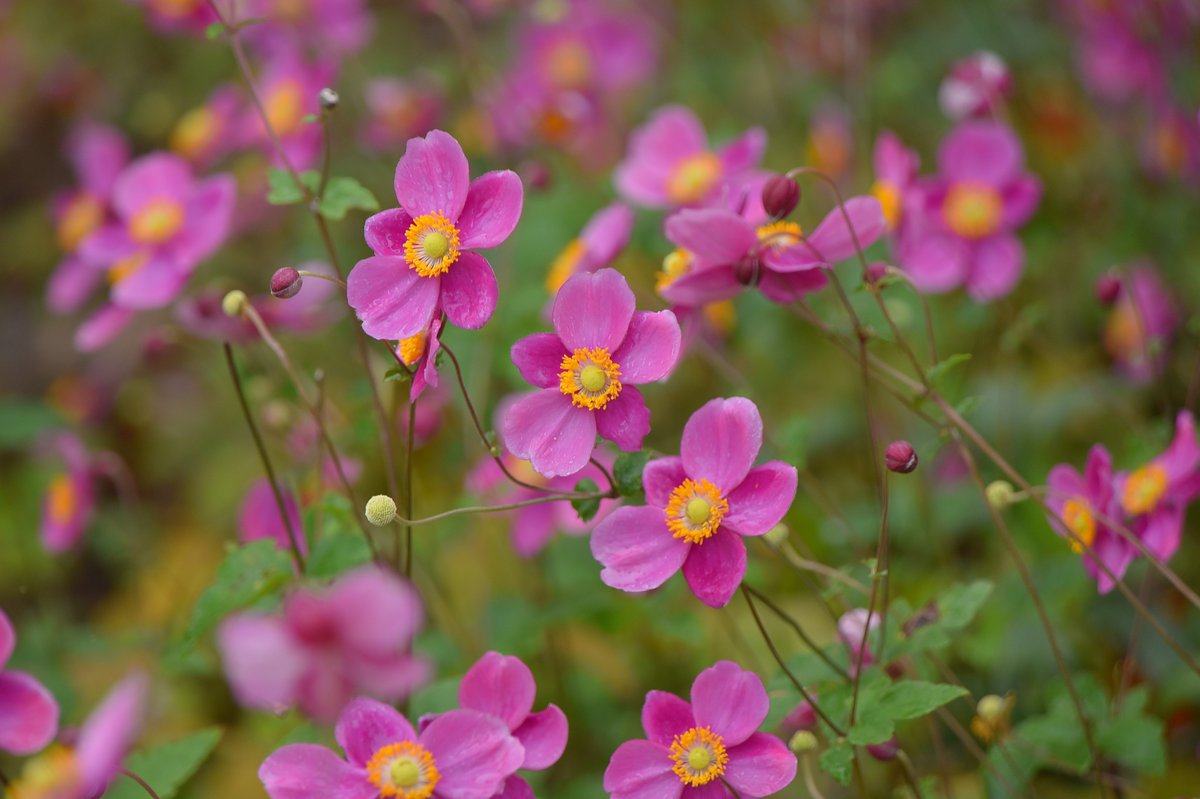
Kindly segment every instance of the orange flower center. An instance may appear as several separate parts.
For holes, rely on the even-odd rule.
[[[132,255],[118,262],[108,269],[107,278],[110,285],[115,285],[128,278],[145,266],[149,259],[149,255],[143,252]]]
[[[367,771],[370,782],[378,788],[380,796],[386,799],[429,799],[441,778],[433,755],[421,744],[409,741],[384,746],[376,752],[367,764]]]
[[[73,750],[60,744],[55,743],[38,755],[25,763],[21,776],[9,785],[7,789],[11,799],[55,799],[59,797],[75,795],[82,788],[78,764]]]
[[[699,152],[682,159],[676,166],[667,183],[667,195],[677,205],[688,205],[697,203],[710,193],[722,176],[723,166],[720,160],[715,154],[708,152]]]
[[[1133,515],[1145,514],[1155,508],[1168,487],[1168,478],[1164,468],[1156,464],[1150,464],[1139,469],[1130,474],[1125,483],[1121,501],[1126,511]]]
[[[725,335],[729,334],[735,326],[737,316],[735,307],[732,301],[727,300],[705,304],[702,311],[704,317],[715,330]]]
[[[1089,504],[1085,499],[1077,497],[1069,500],[1063,505],[1062,518],[1066,525],[1076,537],[1069,540],[1069,544],[1075,553],[1082,554],[1085,546],[1092,547],[1096,534],[1096,521]]]
[[[563,42],[552,49],[545,64],[546,72],[554,84],[561,89],[578,89],[587,84],[592,72],[591,59],[585,46],[577,41],[572,40]]]
[[[618,397],[622,388],[620,366],[611,359],[607,348],[578,348],[572,354],[563,356],[559,375],[561,393],[570,396],[575,406],[592,410],[603,409],[611,401]]]
[[[880,203],[889,230],[894,230],[899,222],[902,211],[902,206],[900,192],[895,183],[885,180],[877,180],[871,187],[871,193]]]
[[[285,21],[294,23],[304,21],[309,16],[309,0],[274,0],[274,9],[278,17]]]
[[[173,150],[188,158],[196,158],[210,147],[218,132],[218,122],[215,114],[207,106],[200,106],[187,112],[176,125],[170,136],[170,145]]]
[[[436,211],[416,218],[406,231],[405,258],[409,266],[423,277],[431,277],[445,273],[459,259],[460,245],[459,230],[441,213]]]
[[[546,279],[545,285],[548,292],[555,295],[559,289],[575,271],[586,250],[586,246],[581,239],[574,239],[560,252],[553,262]]]
[[[1002,218],[1003,202],[998,192],[990,186],[975,182],[958,182],[951,187],[946,197],[943,209],[943,217],[948,227],[955,233],[964,238],[975,239],[987,237],[998,229]]]
[[[777,221],[757,228],[757,235],[760,244],[767,249],[773,249],[788,246],[793,246],[799,243],[802,237],[802,228],[798,223],[787,221]]]
[[[715,534],[729,508],[728,503],[717,487],[707,480],[696,481],[687,479],[673,490],[665,510],[666,522],[674,537],[684,539],[694,544],[700,544]]]
[[[691,253],[681,248],[677,248],[665,257],[662,264],[662,268],[656,275],[656,290],[660,292],[680,277],[686,274],[690,269],[694,259]]]
[[[58,222],[56,232],[59,245],[64,252],[74,252],[82,241],[96,229],[103,220],[104,212],[103,204],[95,197],[86,193],[80,193],[71,199],[64,209]]]
[[[69,475],[65,474],[58,474],[52,481],[49,487],[47,497],[47,505],[50,518],[55,524],[62,525],[70,521],[75,512],[77,505],[77,494],[74,484]]]
[[[414,335],[401,340],[398,347],[398,354],[403,363],[407,366],[411,366],[417,362],[425,352],[427,335],[427,331],[422,331]]]
[[[143,245],[152,246],[161,244],[174,237],[183,225],[185,216],[183,206],[175,200],[164,198],[157,198],[147,203],[133,215],[128,224],[129,234],[134,241]]]
[[[721,736],[712,733],[709,727],[691,729],[675,737],[670,747],[670,757],[674,761],[673,770],[683,784],[690,787],[697,787],[705,785],[720,777],[724,774],[729,758]]]
[[[303,92],[298,80],[290,79],[277,84],[269,93],[264,104],[268,123],[278,136],[286,136],[295,132],[303,120]]]

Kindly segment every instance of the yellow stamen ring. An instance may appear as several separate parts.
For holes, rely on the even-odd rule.
[[[692,787],[702,786],[720,777],[724,774],[729,758],[721,736],[712,733],[709,727],[691,729],[675,737],[670,747],[670,756],[674,762],[673,771],[685,785]]]
[[[422,277],[431,277],[446,273],[453,264],[458,260],[460,252],[460,236],[457,227],[441,213],[436,211],[416,218],[406,231],[404,249],[406,263]]]
[[[1147,513],[1155,508],[1168,487],[1168,477],[1164,468],[1156,464],[1150,464],[1131,473],[1125,483],[1121,497],[1122,505],[1129,514],[1136,515]]]
[[[620,394],[622,388],[620,366],[613,361],[606,348],[578,348],[571,354],[563,357],[560,370],[560,392],[571,397],[574,406],[596,410],[602,409]]]
[[[1067,526],[1076,537],[1068,540],[1072,550],[1077,554],[1082,554],[1085,546],[1092,547],[1096,534],[1096,521],[1089,504],[1086,500],[1077,497],[1068,500],[1063,504],[1062,517]]]
[[[717,487],[707,480],[694,481],[686,478],[683,483],[676,487],[672,492],[665,511],[667,525],[675,538],[685,539],[695,544],[699,544],[714,535],[729,508],[728,503]]]
[[[376,752],[367,764],[367,771],[370,782],[378,788],[383,799],[429,799],[441,778],[432,754],[421,744],[409,741],[384,746]]]

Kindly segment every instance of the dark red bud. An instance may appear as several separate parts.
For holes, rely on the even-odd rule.
[[[762,189],[762,201],[764,209],[769,216],[776,220],[785,218],[793,212],[800,200],[800,188],[798,183],[792,178],[785,175],[776,175],[768,180]]]
[[[741,260],[735,267],[735,276],[739,283],[744,286],[752,286],[757,284],[759,276],[759,266],[757,258],[753,255],[749,255]]]
[[[881,744],[870,745],[866,748],[873,758],[880,761],[890,761],[896,759],[900,749],[897,739],[893,738]]]
[[[296,269],[289,267],[277,269],[271,279],[271,294],[280,299],[288,299],[298,294],[302,287],[302,277]]]
[[[906,441],[895,441],[888,445],[885,452],[885,464],[890,471],[898,473],[910,473],[918,467],[918,457],[912,445]]]
[[[1117,299],[1120,294],[1122,286],[1120,278],[1111,272],[1107,272],[1097,280],[1094,289],[1096,298],[1098,302],[1105,306],[1112,305]]]

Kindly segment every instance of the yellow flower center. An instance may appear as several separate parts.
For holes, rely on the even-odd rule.
[[[1084,550],[1084,544],[1091,548],[1095,539],[1096,531],[1096,521],[1089,504],[1085,499],[1076,497],[1069,500],[1063,505],[1062,516],[1066,525],[1078,539],[1070,539],[1069,544],[1075,553],[1082,554]]]
[[[52,481],[48,490],[48,509],[51,520],[57,524],[65,524],[71,519],[77,506],[77,497],[73,481],[67,474],[59,474]]]
[[[1106,323],[1104,334],[1105,345],[1114,357],[1130,361],[1137,361],[1146,358],[1147,342],[1139,312],[1134,305],[1127,297],[1123,297],[1113,309]]]
[[[878,180],[872,185],[870,193],[879,201],[889,230],[894,230],[899,222],[902,210],[902,204],[899,190],[895,183],[887,180]]]
[[[283,81],[270,91],[264,104],[268,123],[278,136],[288,136],[297,130],[303,120],[303,91],[298,81],[293,79]]]
[[[421,744],[409,741],[384,746],[378,750],[366,764],[369,781],[378,788],[380,796],[386,799],[429,799],[441,778],[432,754]]]
[[[672,492],[665,510],[666,522],[674,537],[684,539],[699,545],[714,534],[729,509],[728,503],[717,487],[707,480],[694,481],[686,478],[683,483],[676,487]]]
[[[619,395],[622,388],[620,366],[613,362],[606,348],[578,348],[571,354],[563,357],[560,372],[560,392],[571,397],[574,406],[593,410],[602,409]]]
[[[460,239],[458,229],[440,212],[436,211],[416,218],[406,231],[404,248],[406,261],[410,267],[423,277],[431,277],[445,273],[459,258]]]
[[[64,209],[58,222],[56,232],[59,245],[64,252],[74,252],[82,241],[96,229],[103,220],[104,210],[103,204],[90,194],[81,193],[70,200]]]
[[[132,255],[118,262],[108,269],[107,278],[110,285],[115,285],[128,278],[141,269],[149,261],[149,255],[143,252]]]
[[[670,756],[674,762],[673,771],[685,785],[692,787],[703,786],[723,775],[729,758],[721,736],[715,734],[707,727],[691,729],[675,737],[670,747]]]
[[[736,308],[731,300],[709,303],[703,306],[702,311],[704,317],[713,328],[718,332],[726,335],[730,333],[736,323]]]
[[[591,60],[585,46],[577,41],[566,41],[553,48],[545,65],[552,83],[562,89],[577,89],[587,84],[592,72]]]
[[[708,152],[699,152],[681,160],[667,181],[667,195],[677,205],[689,205],[700,201],[708,194],[721,178],[724,166],[715,154]]]
[[[564,141],[575,128],[575,123],[570,116],[559,109],[552,107],[540,114],[537,120],[537,128],[539,136],[548,143],[558,143]]]
[[[132,239],[139,244],[151,246],[161,244],[174,236],[184,224],[184,210],[182,205],[176,201],[165,198],[157,198],[147,203],[133,215],[128,224],[129,233]]]
[[[943,209],[943,217],[948,227],[959,236],[974,239],[987,237],[998,229],[1003,211],[1003,202],[998,192],[988,185],[974,182],[958,182],[951,187],[946,197]]]
[[[400,358],[406,366],[411,366],[419,360],[425,352],[427,335],[425,330],[404,339],[399,342],[398,353]]]
[[[574,273],[578,264],[586,250],[586,246],[582,240],[574,239],[564,248],[554,260],[548,273],[545,283],[547,291],[552,294],[556,294],[561,287]]]
[[[79,769],[73,750],[65,746],[56,743],[25,763],[21,776],[7,787],[8,795],[13,799],[55,799],[62,796],[71,795],[80,789]]]
[[[211,144],[217,133],[217,117],[207,106],[200,106],[187,112],[176,125],[170,136],[170,148],[188,158],[195,158],[204,152]]]
[[[1122,496],[1122,504],[1126,511],[1133,515],[1144,514],[1154,509],[1166,491],[1168,484],[1168,478],[1164,468],[1156,464],[1150,464],[1139,469],[1130,474],[1125,484]]]
[[[802,229],[799,224],[789,221],[777,221],[757,228],[757,234],[759,243],[768,249],[772,249],[787,246],[794,246],[800,242],[802,235]]]
[[[662,264],[662,269],[656,274],[656,290],[660,292],[680,277],[686,274],[690,269],[694,259],[691,253],[681,248],[677,248],[665,257]]]
[[[200,4],[204,0],[152,0],[151,6],[159,13],[166,17],[181,18],[190,15]]]

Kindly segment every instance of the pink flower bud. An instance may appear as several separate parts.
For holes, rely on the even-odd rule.
[[[750,255],[740,261],[735,268],[735,277],[740,284],[746,286],[752,286],[757,284],[760,275],[759,264],[756,256]]]
[[[800,188],[798,183],[792,178],[785,175],[776,175],[767,181],[762,190],[762,202],[764,209],[771,218],[778,220],[789,216],[796,207],[800,198]]]
[[[1116,302],[1120,294],[1122,286],[1120,278],[1115,274],[1111,272],[1107,272],[1096,281],[1094,288],[1095,296],[1098,302],[1106,307]]]
[[[898,742],[894,736],[889,740],[880,744],[869,745],[867,748],[869,754],[878,761],[889,761],[893,760],[897,757],[900,748]]]
[[[280,299],[288,299],[298,294],[302,287],[302,277],[296,269],[289,267],[277,269],[271,279],[271,294]]]
[[[901,440],[893,442],[887,446],[885,453],[885,464],[890,471],[898,473],[910,473],[918,467],[918,457],[913,447],[909,442]]]

